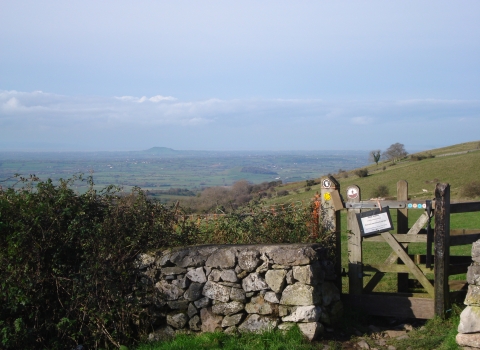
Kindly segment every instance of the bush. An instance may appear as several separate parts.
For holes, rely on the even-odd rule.
[[[425,159],[434,158],[435,158],[435,155],[428,153],[429,154],[425,154],[411,155],[411,160],[416,161],[420,161]]]
[[[289,191],[287,190],[281,190],[277,192],[277,196],[284,196],[289,195]]]
[[[314,180],[313,179],[309,180],[306,180],[306,184],[305,187],[310,187],[315,185],[318,183]]]
[[[189,228],[195,228],[178,220],[175,209],[147,200],[145,193],[136,188],[130,194],[121,196],[112,185],[99,192],[94,190],[92,178],[87,178],[91,188],[84,194],[77,194],[70,188],[75,179],[62,181],[56,186],[49,180],[43,182],[33,178],[21,180],[24,186],[20,189],[10,188],[0,190],[0,279],[2,283],[0,290],[0,347],[8,349],[70,349],[81,343],[88,348],[118,348],[120,344],[132,344],[148,333],[148,310],[143,310],[140,304],[141,296],[132,291],[132,286],[140,282],[131,267],[138,253],[163,246],[191,244]]]
[[[355,171],[355,175],[356,175],[361,178],[366,177],[367,177],[369,172],[368,173],[368,169],[359,169]]]
[[[480,181],[472,181],[464,186],[461,192],[462,197],[471,198],[479,197],[480,195]]]
[[[389,195],[389,190],[387,186],[385,185],[379,185],[373,192],[372,197],[376,198],[383,197],[388,197]]]

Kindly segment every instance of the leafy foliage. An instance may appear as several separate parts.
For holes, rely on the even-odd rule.
[[[435,155],[429,153],[427,154],[419,154],[411,155],[411,160],[416,161],[420,161],[426,159],[435,158]]]
[[[372,197],[376,198],[383,197],[388,197],[389,195],[389,190],[387,186],[385,185],[379,185],[373,192]]]
[[[464,186],[462,189],[461,194],[464,197],[468,198],[472,198],[479,197],[480,195],[480,181],[472,181]]]
[[[279,243],[289,243],[312,242],[319,241],[326,242],[326,237],[322,235],[321,228],[316,225],[315,217],[314,204],[305,206],[301,205],[295,206],[291,204],[270,209],[262,206],[258,203],[252,203],[230,214],[206,217],[188,216],[189,221],[196,222],[198,229],[198,235],[197,239],[199,243],[226,244],[256,244]]]
[[[20,178],[21,188],[0,188],[0,320],[0,346],[7,349],[34,349],[38,348],[59,349],[72,348],[81,343],[90,348],[118,348],[121,344],[130,345],[139,341],[151,331],[149,312],[142,307],[143,293],[154,293],[153,287],[136,288],[136,284],[143,283],[132,267],[139,253],[172,246],[212,243],[272,243],[317,241],[327,239],[319,234],[318,220],[310,205],[267,211],[258,203],[211,220],[198,220],[183,214],[180,207],[168,207],[148,199],[143,191],[136,188],[129,194],[123,195],[113,185],[96,192],[92,178],[77,177],[54,184],[51,180],[41,181],[34,177],[28,179]],[[76,193],[71,187],[76,181],[89,183],[89,190],[83,194]]]
[[[0,278],[2,282],[0,292],[0,343],[4,348],[31,349],[36,348],[63,349],[82,343],[92,347],[115,347],[139,338],[146,330],[140,322],[135,325],[133,321],[141,318],[141,309],[131,288],[136,278],[130,267],[139,252],[161,246],[190,243],[188,225],[181,226],[180,234],[175,233],[175,225],[182,225],[175,216],[175,211],[147,200],[144,193],[138,189],[125,196],[119,196],[114,187],[108,187],[99,193],[94,190],[91,177],[85,180],[81,177],[77,180],[90,182],[90,190],[81,195],[76,194],[70,187],[74,180],[62,180],[55,186],[51,180],[36,183],[34,178],[21,180],[25,186],[20,189],[9,188],[0,190]]]
[[[368,169],[364,168],[365,169],[359,169],[355,171],[355,175],[356,175],[361,178],[363,177],[367,177],[369,173]]]

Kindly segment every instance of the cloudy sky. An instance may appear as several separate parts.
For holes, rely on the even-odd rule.
[[[0,0],[0,150],[138,150],[159,146],[183,150],[259,150],[386,149],[391,143],[400,142],[409,150],[421,150],[480,139],[480,1],[290,1],[248,0],[102,1]]]

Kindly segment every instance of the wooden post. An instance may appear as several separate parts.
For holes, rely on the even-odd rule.
[[[347,213],[348,255],[348,267],[349,289],[349,294],[354,295],[362,294],[363,288],[362,249],[362,239],[360,229],[355,214],[360,213],[360,209],[348,209]],[[360,188],[355,185],[347,187],[347,197],[349,203],[356,203],[360,202],[361,198]]]
[[[434,305],[435,315],[444,318],[449,307],[449,290],[448,277],[449,257],[450,253],[449,251],[450,221],[450,188],[449,184],[443,183],[437,183],[435,191],[435,217],[434,240],[434,290],[435,288]]]
[[[397,233],[402,234],[406,234],[408,231],[408,208],[402,209],[397,209]],[[406,180],[401,180],[397,182],[397,200],[402,201],[408,201],[408,184]],[[408,273],[399,273],[397,276],[397,288],[398,292],[408,292]],[[408,245],[404,245],[405,250],[408,254]],[[403,263],[399,258],[399,263]]]
[[[322,216],[321,220],[323,233],[327,235],[333,234],[333,242],[335,245],[335,254],[336,258],[335,265],[335,269],[336,279],[335,284],[340,291],[342,290],[342,279],[341,272],[342,274],[341,257],[341,239],[340,208],[335,208],[334,203],[335,199],[339,198],[340,185],[333,176],[328,176],[321,179],[321,210]]]

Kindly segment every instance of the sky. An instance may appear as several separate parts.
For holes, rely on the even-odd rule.
[[[404,144],[407,151],[423,150],[480,139],[480,1],[369,1],[202,0],[148,1],[104,0],[100,1],[0,0],[0,151],[119,151],[166,147],[181,150],[384,150],[397,141]]]

